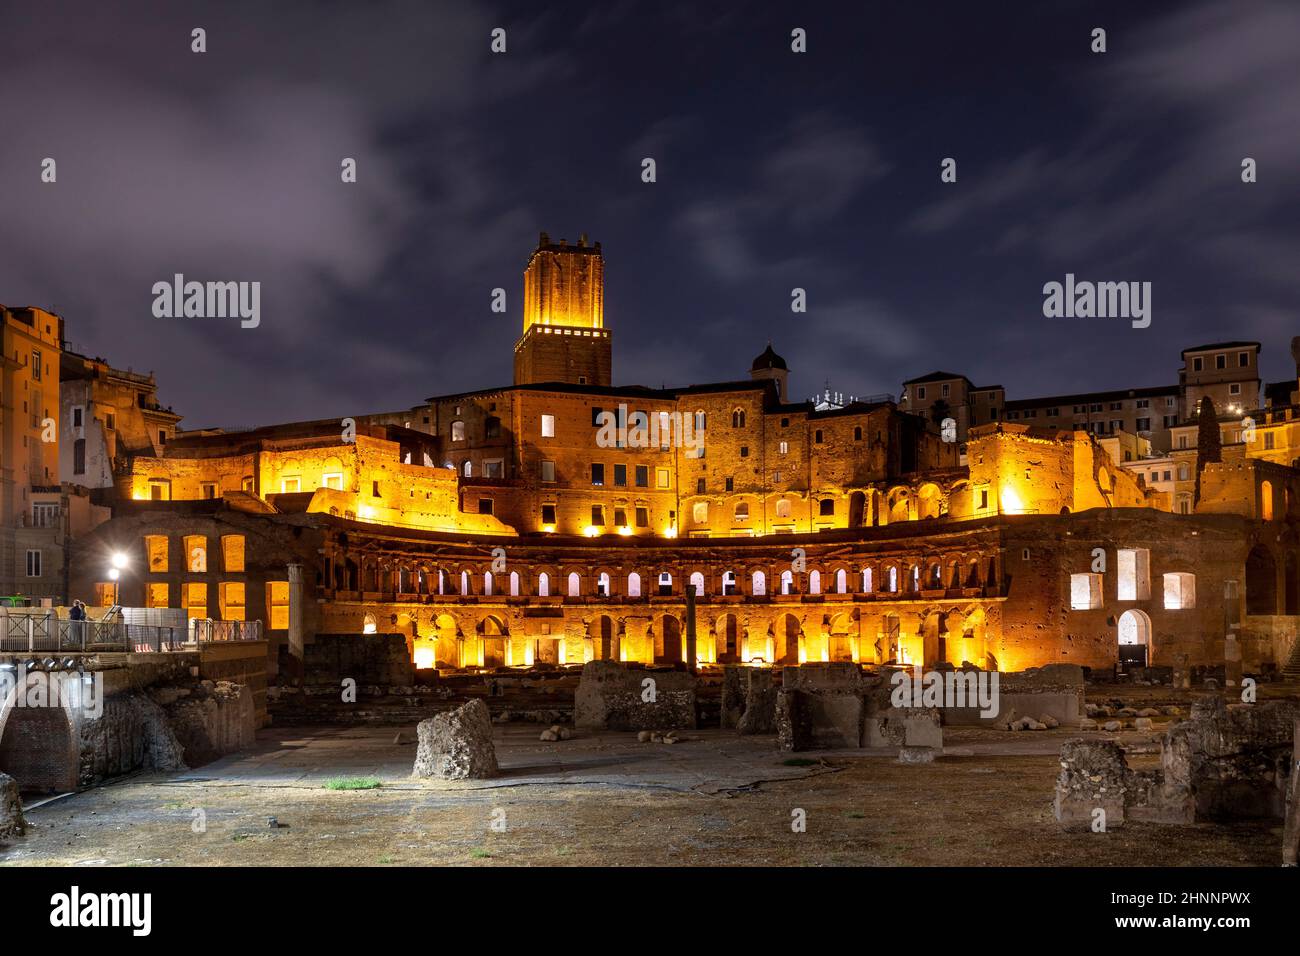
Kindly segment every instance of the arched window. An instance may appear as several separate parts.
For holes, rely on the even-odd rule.
[[[809,573],[809,594],[821,594],[820,571],[814,570]]]
[[[743,502],[737,504],[735,510],[735,522],[743,522],[749,520],[749,508],[747,503]]]
[[[659,592],[661,596],[672,594],[673,581],[671,573],[665,571],[660,573],[658,582],[659,588]]]
[[[793,575],[791,571],[787,570],[781,573],[780,582],[780,593],[783,595],[790,595],[793,591]]]
[[[610,597],[610,587],[611,583],[609,574],[606,572],[601,572],[598,577],[597,584],[597,596],[606,598]]]
[[[791,504],[789,500],[784,498],[778,500],[776,504],[776,517],[779,519],[789,519],[791,512]]]
[[[492,573],[489,571],[484,573],[484,586],[483,593],[485,596],[489,596],[493,594],[493,578]]]
[[[766,577],[764,571],[754,571],[751,580],[752,593],[756,596],[765,596],[766,592]]]
[[[570,597],[577,597],[581,596],[581,580],[578,572],[572,572],[568,575],[567,584],[567,595]]]
[[[627,597],[641,597],[641,582],[640,575],[634,571],[628,575]]]
[[[722,580],[723,595],[732,595],[737,593],[737,582],[735,572],[728,570],[723,573]]]
[[[874,590],[873,576],[873,569],[869,567],[862,569],[862,592],[869,593]]]
[[[732,428],[743,428],[745,425],[745,412],[741,409],[735,409],[732,413]]]
[[[518,572],[511,571],[509,580],[510,582],[510,596],[519,596],[520,578]]]
[[[835,574],[835,593],[843,594],[847,592],[847,572],[843,569],[838,569]]]
[[[538,587],[537,594],[540,596],[549,596],[549,575],[545,572],[540,572],[538,579]]]
[[[702,597],[704,594],[704,578],[703,574],[699,572],[695,572],[690,575],[690,584],[694,591],[696,597]]]

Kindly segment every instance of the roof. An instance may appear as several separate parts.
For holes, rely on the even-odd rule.
[[[1008,400],[1004,407],[1008,410],[1014,410],[1030,408],[1037,408],[1047,405],[1067,405],[1120,400],[1131,398],[1163,397],[1180,393],[1177,385],[1169,385],[1100,392],[1082,393],[1028,399]]]
[[[925,375],[907,380],[902,383],[904,386],[945,380],[961,380],[966,382],[969,387],[971,381],[966,376],[950,372],[936,370]]]
[[[1225,342],[1213,343],[1183,349],[1181,353],[1184,356],[1191,352],[1211,351],[1221,349],[1239,348],[1252,347],[1258,350],[1261,347],[1259,342],[1249,341],[1229,341]]]
[[[766,349],[755,358],[751,366],[751,371],[756,371],[764,369],[773,369],[788,370],[787,362],[774,351],[769,340]]]

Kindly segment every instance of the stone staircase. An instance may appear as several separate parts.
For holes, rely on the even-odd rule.
[[[1288,660],[1282,669],[1282,674],[1289,679],[1300,679],[1300,638],[1298,638],[1293,646]]]

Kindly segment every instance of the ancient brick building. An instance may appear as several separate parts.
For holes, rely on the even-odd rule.
[[[73,569],[74,594],[99,594],[108,552],[130,555],[120,586],[124,602],[187,608],[191,617],[257,618],[266,621],[274,663],[318,634],[402,633],[418,666],[485,668],[607,659],[664,663],[943,662],[1013,670],[1059,661],[1108,670],[1118,664],[1221,664],[1231,634],[1249,668],[1279,667],[1291,658],[1300,611],[1300,476],[1286,450],[1264,457],[1242,442],[1202,469],[1200,501],[1180,514],[1146,471],[1119,465],[1094,431],[993,420],[987,409],[965,419],[965,442],[889,400],[791,402],[786,363],[769,344],[740,380],[662,389],[612,385],[600,245],[553,243],[544,236],[525,271],[525,322],[511,385],[433,398],[404,412],[235,433],[181,434],[159,454],[138,454],[118,473],[119,516],[86,539]],[[1291,445],[1291,417],[1275,407],[1260,426]]]

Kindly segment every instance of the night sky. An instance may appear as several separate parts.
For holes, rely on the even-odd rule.
[[[848,394],[898,393],[902,380],[940,368],[1006,387],[1008,398],[1176,382],[1181,348],[1222,339],[1261,340],[1265,380],[1289,378],[1300,260],[1300,3],[877,2],[703,3],[85,3],[0,6],[0,303],[59,311],[71,348],[159,376],[161,400],[185,416],[183,426],[243,426],[401,409],[434,395],[510,383],[513,343],[521,331],[522,268],[541,231],[574,242],[583,231],[603,244],[615,384],[678,385],[742,378],[769,338],[789,363],[794,398],[830,385]],[[1138,330],[1122,319],[1044,319],[1042,286],[1070,272],[1080,279],[1153,282],[1152,326]],[[180,272],[190,279],[262,282],[261,327],[242,330],[237,319],[155,319],[151,286]],[[790,289],[807,289],[808,313],[790,313]],[[340,182],[342,158],[357,158],[358,183]],[[1108,53],[1091,53],[1091,29],[1106,27]],[[495,286],[508,290],[508,314],[489,310]],[[942,158],[958,160],[958,182],[940,182]],[[489,52],[492,28],[507,30],[507,53]],[[807,30],[808,53],[790,52],[792,28]],[[1258,183],[1241,183],[1242,158],[1258,161]],[[57,159],[57,183],[40,182],[42,158]],[[192,28],[206,29],[208,53],[190,52]],[[658,182],[641,182],[641,159],[656,158]]]

